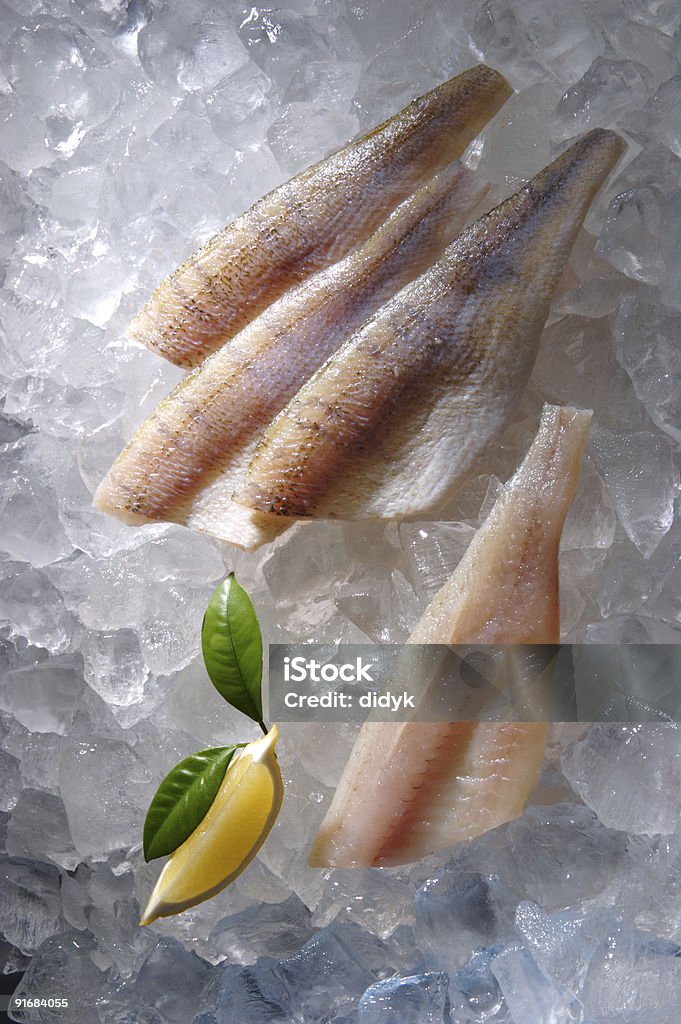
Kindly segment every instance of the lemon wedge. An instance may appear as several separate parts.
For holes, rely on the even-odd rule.
[[[146,926],[160,917],[172,916],[215,895],[233,881],[248,865],[255,856],[269,833],[279,812],[283,796],[283,784],[274,749],[278,736],[277,726],[272,726],[266,736],[245,746],[236,754],[206,815],[191,835],[171,854],[158,879],[140,922]]]

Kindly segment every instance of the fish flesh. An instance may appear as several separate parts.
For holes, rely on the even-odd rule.
[[[407,863],[456,842],[470,839],[519,815],[533,792],[541,770],[547,731],[547,722],[421,722],[367,722],[362,727],[331,804],[313,844],[309,862],[314,866],[377,866]],[[581,458],[591,419],[590,411],[545,405],[537,435],[522,463],[506,486],[451,577],[431,602],[409,639],[408,644],[556,644],[559,638],[558,552],[563,524],[576,490]]]
[[[581,138],[519,191],[462,232],[432,267],[394,296],[329,358],[264,432],[242,485],[233,498],[255,509],[284,516],[352,519],[366,517],[393,518],[438,513],[471,471],[485,447],[503,429],[529,377],[551,299],[589,204],[624,150],[624,142],[613,132],[596,128]]]
[[[468,70],[411,102],[404,110],[339,151],[270,192],[192,256],[160,285],[129,327],[130,336],[180,366],[193,367],[226,342],[275,299],[310,274],[338,260],[373,232],[394,207],[457,157],[513,92],[501,73],[481,64]]]
[[[315,274],[287,292],[252,321],[229,343],[208,357],[183,380],[140,427],[101,485],[95,499],[99,506],[130,521],[172,520],[249,549],[273,538],[290,524],[278,517],[259,513],[231,501],[232,492],[244,477],[256,445],[265,428],[327,357],[387,299],[433,262],[463,226],[470,212],[487,190],[473,173],[455,161],[401,203],[369,239],[334,265]]]

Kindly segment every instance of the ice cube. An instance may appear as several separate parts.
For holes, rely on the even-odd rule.
[[[68,1000],[69,1007],[75,1007],[82,1021],[97,1021],[98,1015],[96,1007],[98,996],[106,977],[93,961],[96,946],[92,935],[69,929],[54,933],[42,943],[32,960],[15,993],[16,999],[54,999],[56,990],[60,993],[59,998]],[[46,1008],[40,1011],[46,1024],[57,1024],[63,1016],[63,1008]],[[13,1020],[28,1023],[36,1020],[34,1008],[24,1008],[12,1010]]]
[[[358,1024],[431,1024],[440,1024],[444,1019],[448,982],[448,976],[443,973],[430,973],[407,977],[397,977],[376,983],[368,988],[359,1001],[358,1006]]]
[[[151,19],[152,9],[149,0],[71,0],[72,8],[75,8],[74,16],[87,28],[105,33],[107,35],[117,37],[133,34]]]
[[[6,406],[7,412],[20,418],[30,418],[34,425],[46,433],[69,437],[83,436],[112,425],[124,413],[125,399],[121,390],[111,387],[77,388],[40,377],[28,376],[14,382],[7,391]]]
[[[5,550],[12,558],[42,567],[68,556],[73,549],[61,525],[53,492],[41,483],[18,475],[9,481],[0,500],[0,530]]]
[[[211,942],[220,953],[229,959],[230,963],[251,964],[262,954],[283,958],[293,954],[312,937],[311,916],[309,910],[296,895],[292,894],[289,898],[279,904],[257,903],[251,907],[221,920],[211,932]]]
[[[626,163],[627,155],[623,159],[625,166],[609,180],[593,202],[585,222],[586,229],[590,232],[600,233],[607,212],[612,202],[621,194],[644,186],[653,189],[656,195],[667,196],[681,185],[681,159],[662,143],[647,145],[634,156],[633,146],[630,154],[633,158]]]
[[[103,327],[109,322],[119,304],[130,270],[125,261],[105,244],[97,242],[84,246],[80,254],[79,262],[72,270],[65,289],[65,306],[74,316],[86,319],[96,326]]]
[[[593,641],[575,649],[574,656],[577,708],[581,720],[597,721],[605,718],[616,721],[673,721],[679,719],[681,711],[681,698],[674,681],[681,666],[675,652],[679,633],[662,623],[655,623],[650,632],[638,618],[623,616],[618,628],[609,620],[588,630],[586,639]],[[607,643],[608,632],[620,646],[614,649],[601,647],[601,643]],[[630,644],[638,644],[636,648],[630,649]],[[666,642],[674,647],[661,646]]]
[[[583,553],[593,548],[609,551],[615,538],[616,522],[615,511],[606,487],[591,458],[585,458],[582,464],[578,489],[567,516],[561,537],[561,555],[573,550]]]
[[[81,854],[99,860],[104,859],[108,853],[141,842],[141,825],[154,789],[148,768],[138,753],[127,744],[118,740],[101,737],[93,737],[88,740],[71,739],[62,746],[59,769],[59,785],[74,843]]]
[[[58,762],[63,738],[55,733],[30,733],[16,721],[5,741],[8,751],[20,759],[21,775],[24,786],[54,793],[58,792]]]
[[[161,939],[145,958],[134,984],[148,1007],[156,1007],[169,1024],[183,1024],[192,1017],[198,998],[210,975],[210,966],[193,952],[186,950],[174,939]]]
[[[473,1022],[488,1019],[495,1021],[506,1021],[505,1004],[498,982],[491,970],[491,963],[502,947],[481,947],[475,950],[463,968],[451,977],[449,993],[452,1014],[459,1014],[463,1023]]]
[[[358,87],[362,66],[358,61],[312,61],[298,69],[288,89],[286,96],[288,101],[311,103],[314,107],[348,113]]]
[[[237,152],[235,162],[226,179],[224,196],[226,209],[232,218],[243,212],[258,200],[263,194],[272,190],[286,180],[286,175],[282,170],[265,140],[247,145]]]
[[[275,89],[272,81],[254,62],[250,61],[219,82],[216,87],[202,97],[203,106],[217,138],[239,150],[256,145],[264,140],[266,129],[276,116]]]
[[[611,325],[608,319],[593,319],[571,315],[562,318],[549,326],[544,333],[532,376],[532,383],[544,401],[573,403],[583,408],[594,408],[604,403],[604,381],[608,379],[612,359],[611,348],[612,344]]]
[[[26,788],[22,792],[8,824],[7,850],[11,857],[47,860],[67,871],[73,871],[82,860],[73,845],[63,804],[58,796],[43,791]],[[36,829],[36,821],[40,821],[40,828]]]
[[[465,523],[400,523],[400,539],[405,551],[407,562],[407,578],[421,599],[423,609],[444,584],[456,567],[467,548],[475,532],[475,527]]]
[[[615,273],[608,276],[599,276],[591,277],[561,295],[554,304],[555,312],[559,314],[572,314],[583,317],[598,318],[608,316],[617,310],[624,292],[629,288],[627,279]]]
[[[293,1019],[297,1017],[317,1022],[337,1016],[352,1009],[359,998],[385,968],[384,951],[381,942],[369,936],[353,923],[331,924],[317,933],[295,954],[279,962],[273,971],[285,991],[287,1004]]]
[[[75,705],[83,685],[80,659],[71,655],[63,655],[49,660],[42,660],[38,657],[26,659],[29,663],[7,672],[5,677],[6,703],[18,721],[33,732],[54,732],[63,735],[71,723]]]
[[[635,20],[655,28],[666,35],[671,36],[678,30],[681,19],[681,12],[673,0],[650,0],[644,7],[638,8],[633,12]]]
[[[276,824],[276,841],[265,844],[259,855],[263,864],[292,891],[297,893],[308,906],[313,907],[319,902],[324,883],[324,876],[320,871],[310,871],[307,861],[310,844],[322,818],[322,803],[330,798],[330,794],[316,781],[307,776],[293,754],[290,747],[282,744],[280,756],[286,796]]]
[[[221,79],[231,74],[248,61],[248,55],[238,38],[234,24],[219,8],[201,9],[201,5],[187,4],[182,11],[160,11],[139,33],[137,39],[140,62],[149,77],[172,94],[212,89]]]
[[[662,280],[665,272],[665,263],[662,255],[660,237],[662,218],[659,193],[655,189],[645,186],[624,192],[612,201],[596,251],[623,273],[632,278],[650,284],[657,284]]]
[[[84,671],[85,679],[92,688],[97,693],[110,705],[127,707],[141,700],[149,673],[142,657],[136,632],[127,629],[113,632],[89,632],[80,649],[85,662]]]
[[[339,588],[336,599],[339,609],[375,643],[399,643],[405,641],[419,617],[421,609],[413,590],[400,571],[395,570],[386,578],[384,571],[379,570],[356,572],[347,583]]]
[[[660,287],[660,295],[662,302],[678,310],[681,309],[681,300],[678,293],[678,283],[681,272],[681,244],[679,240],[679,231],[681,227],[681,190],[677,190],[663,200],[662,209],[661,250],[665,268],[665,275]]]
[[[161,587],[149,594],[144,619],[139,624],[139,643],[142,656],[149,670],[156,675],[166,675],[187,665],[195,656],[199,647],[201,623],[206,606],[210,598],[212,587],[192,588],[183,589],[176,585],[169,585],[161,595]]]
[[[677,944],[660,942],[653,937],[620,926],[612,929],[592,957],[580,995],[586,1013],[595,1019],[646,1020],[661,1024],[671,1023],[678,1010],[677,992],[681,979],[681,960]]]
[[[195,114],[184,105],[175,114],[161,125],[153,135],[152,140],[164,149],[175,160],[180,160],[207,177],[223,175],[229,170],[235,159],[234,149],[216,137],[211,124],[207,117]]]
[[[2,855],[0,859],[0,930],[8,941],[25,953],[34,953],[39,946],[57,932],[61,925],[61,908],[59,894],[59,872],[54,866],[27,858],[12,860]]]
[[[24,104],[16,95],[0,95],[0,123],[3,139],[3,160],[13,171],[26,172],[49,164],[56,159],[57,154],[50,151],[44,126],[32,110],[30,104]]]
[[[614,615],[601,622],[590,624],[585,631],[585,643],[590,644],[675,644],[679,642],[680,630],[666,623],[642,614],[630,615]]]
[[[103,184],[103,168],[85,165],[65,170],[55,181],[52,187],[50,206],[53,216],[68,228],[79,228],[95,226],[100,200],[100,194]]]
[[[585,738],[576,742],[564,752],[562,764],[564,773],[577,793],[596,814],[606,827],[640,834],[671,833],[678,829],[677,797],[681,778],[681,733],[676,723],[659,725],[649,723],[634,725],[599,723],[593,726]]]
[[[355,0],[347,6],[346,17],[358,43],[370,58],[376,51],[395,39],[405,35],[414,19],[415,10],[409,4],[396,4],[390,0]]]
[[[557,91],[545,82],[521,90],[510,98],[496,117],[486,133],[478,173],[491,182],[503,184],[507,191],[530,177],[551,160],[551,146],[547,125],[558,96]]]
[[[254,730],[238,711],[230,707],[211,682],[200,658],[196,658],[187,666],[174,674],[172,684],[172,691],[159,714],[159,721],[164,728],[187,729],[187,723],[191,723],[191,734],[205,747],[245,741]]]
[[[113,858],[110,863],[91,865],[87,876],[82,878],[88,889],[83,896],[87,913],[89,930],[98,935],[99,954],[97,961],[101,967],[107,958],[124,977],[137,972],[147,950],[154,945],[153,933],[140,931],[139,923],[141,908],[135,894],[135,882],[132,870],[120,870]]]
[[[612,124],[627,110],[637,110],[648,97],[652,82],[646,67],[634,60],[613,60],[598,56],[579,81],[564,93],[556,108],[556,124],[555,137],[568,140],[594,127],[607,127]]]
[[[644,143],[660,142],[681,157],[681,76],[677,75],[663,82],[639,112],[630,114],[623,122],[623,126]]]
[[[413,898],[413,888],[405,876],[397,872],[353,869],[335,869],[328,877],[322,898],[314,911],[313,922],[315,926],[326,926],[334,920],[350,920],[386,941],[398,926],[412,923],[414,917]]]
[[[651,595],[655,581],[652,568],[649,562],[644,560],[640,552],[625,538],[614,543],[602,569],[597,592],[597,600],[602,615],[608,617],[618,613],[645,613],[643,609]]]
[[[309,522],[291,531],[267,554],[262,570],[269,589],[275,599],[279,628],[288,631],[298,642],[314,638],[315,642],[343,641],[363,643],[367,637],[340,614],[335,599],[335,589],[348,579],[350,571],[345,554],[343,530],[341,526]]]
[[[540,904],[545,910],[558,909],[595,896],[606,888],[626,855],[626,836],[619,832],[605,829],[591,810],[578,804],[558,804],[552,807],[530,806],[523,815],[510,823],[507,834],[509,848],[514,859],[518,875],[529,898]]]
[[[611,49],[621,57],[641,64],[654,79],[656,86],[672,75],[676,68],[671,37],[652,25],[643,24],[636,20],[622,17],[615,3],[609,12],[605,4],[602,16],[598,8],[594,12],[603,30],[606,39]]]
[[[31,226],[36,214],[37,208],[26,191],[20,177],[5,164],[0,161],[0,268],[2,267],[12,251],[19,236]]]
[[[4,750],[0,749],[0,812],[8,812],[16,805],[20,790],[20,783],[19,760]]]
[[[490,880],[478,871],[464,870],[454,864],[427,881],[416,893],[416,933],[420,946],[427,951],[435,964],[451,973],[461,969],[469,957],[472,949],[482,944],[491,944],[503,930],[504,924]]]
[[[623,432],[597,428],[592,431],[592,444],[595,457],[602,471],[620,521],[628,536],[645,557],[650,557],[672,525],[674,513],[674,503],[678,482],[670,442],[663,436],[645,432]]]
[[[368,128],[378,120],[390,116],[413,98],[463,70],[471,64],[471,56],[460,10],[451,5],[445,9],[440,3],[430,0],[414,9],[407,8],[405,12],[411,19],[406,31],[400,32],[377,48],[362,75],[355,103],[361,110],[363,127]],[[391,16],[391,28],[397,19]]]
[[[678,897],[681,885],[681,848],[678,832],[673,836],[660,836],[644,840],[640,838],[631,844],[632,877],[628,897],[636,902],[634,924],[653,933],[677,941],[681,940],[681,908]]]
[[[6,619],[10,629],[10,636],[23,636],[30,644],[42,646],[53,653],[60,654],[70,649],[79,634],[76,618],[65,608],[61,594],[44,573],[25,564],[7,561],[0,564],[0,576],[2,580],[2,588],[0,592],[0,619]]]
[[[46,121],[57,150],[61,148],[69,155],[69,145],[73,145],[71,135],[75,128],[77,145],[87,129],[100,124],[110,116],[118,98],[118,76],[105,52],[99,49],[85,32],[67,17],[42,15],[18,29],[8,42],[6,64],[8,78],[14,90],[31,108],[33,112]]]
[[[194,1018],[194,1024],[290,1024],[292,1018],[288,1010],[280,1005],[286,1002],[286,995],[282,985],[273,973],[273,967],[276,962],[271,958],[261,957],[253,967],[242,968],[236,965],[229,964],[222,968],[220,976],[214,983],[207,985],[199,1001],[199,1006],[202,1012]]]
[[[527,945],[534,959],[555,982],[565,985],[575,991],[581,983],[588,962],[602,936],[602,928],[608,926],[607,911],[598,911],[591,920],[586,918],[583,910],[549,914],[539,905],[530,901],[522,901],[518,906],[516,914],[516,929]]]
[[[345,55],[336,52],[334,44],[338,32],[328,32],[328,26],[322,18],[309,19],[290,9],[271,9],[253,7],[246,11],[239,27],[239,36],[248,54],[279,87],[282,91],[286,89],[297,70],[305,63],[316,60],[326,60]]]
[[[492,959],[491,969],[498,982],[514,1021],[531,1021],[535,1024],[552,1024],[559,1020],[574,1020],[579,1011],[579,1002],[570,992],[551,980],[538,965],[526,947],[517,942],[510,944]]]
[[[567,84],[572,83],[577,76],[584,73],[596,57],[602,53],[604,45],[597,28],[582,5],[575,0],[557,6],[544,3],[543,0],[532,0],[518,8],[519,17],[529,43],[540,57],[548,74]]]
[[[503,68],[514,86],[518,88],[544,79],[545,75],[540,59],[527,35],[520,11],[508,0],[486,0],[467,14],[466,25],[476,46],[479,58],[488,60],[493,66]]]
[[[333,150],[338,149],[358,133],[358,122],[354,113],[343,113],[306,102],[293,102],[286,105],[280,115],[272,124],[267,135],[269,145],[281,168],[287,175],[291,175],[316,162]]]

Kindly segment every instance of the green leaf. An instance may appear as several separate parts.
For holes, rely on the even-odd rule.
[[[202,650],[207,671],[214,686],[227,701],[262,727],[262,698],[261,691],[262,669],[262,638],[255,611],[248,595],[231,572],[226,580],[217,588],[208,605],[202,626]]]
[[[160,785],[150,805],[145,821],[143,838],[144,854],[147,861],[169,854],[178,848],[198,826],[208,811],[219,789],[237,747],[245,744],[224,747],[208,748],[184,759],[173,768]]]

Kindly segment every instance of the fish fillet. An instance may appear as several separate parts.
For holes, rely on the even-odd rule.
[[[231,501],[231,494],[244,477],[258,439],[271,421],[326,358],[385,301],[432,262],[464,225],[467,215],[487,190],[473,174],[455,161],[399,205],[368,240],[336,264],[309,277],[262,312],[231,341],[209,357],[181,382],[139,429],[98,490],[95,500],[100,507],[133,521],[163,520],[182,523],[248,549],[272,538],[289,525],[279,517],[260,514]]]
[[[296,517],[402,517],[438,512],[470,471],[483,449],[504,427],[530,375],[550,300],[591,200],[624,150],[624,142],[613,132],[597,129],[582,138],[510,198],[461,233],[433,266],[392,298],[322,366],[267,429],[257,449],[243,486],[234,493],[235,500],[261,511]]]
[[[332,802],[313,845],[309,862],[314,866],[375,866],[408,863],[452,843],[472,838],[520,814],[536,785],[542,765],[547,725],[540,722],[457,722],[364,723]],[[577,486],[581,456],[591,420],[591,412],[546,405],[535,440],[450,579],[436,595],[408,640],[412,644],[553,644],[559,641],[558,554],[562,527]]]
[[[413,101],[403,111],[268,194],[195,253],[159,287],[131,324],[129,335],[180,366],[192,367],[228,340],[276,298],[311,273],[338,260],[372,232],[399,203],[460,154],[513,91],[501,74],[485,65],[477,65]]]

